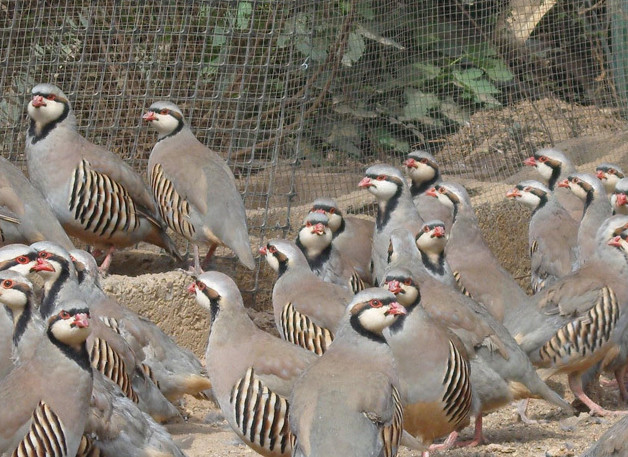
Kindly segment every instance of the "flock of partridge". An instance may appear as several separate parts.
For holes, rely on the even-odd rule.
[[[173,403],[185,394],[216,399],[231,428],[251,448],[264,456],[394,456],[401,444],[428,454],[434,450],[483,443],[482,416],[517,400],[524,422],[528,398],[542,398],[572,415],[574,408],[544,382],[553,375],[566,373],[570,390],[594,415],[620,414],[597,405],[586,393],[604,371],[614,375],[622,401],[628,399],[625,383],[628,357],[628,180],[617,165],[601,163],[595,174],[577,173],[567,156],[555,149],[541,149],[524,162],[536,168],[545,183],[523,180],[506,195],[533,208],[529,229],[532,295],[528,295],[500,264],[484,241],[468,193],[462,185],[442,180],[435,158],[422,150],[411,153],[403,163],[409,179],[395,166],[380,164],[369,167],[358,185],[372,194],[378,204],[375,221],[344,215],[332,199],[317,198],[294,240],[270,239],[258,251],[277,274],[271,299],[279,338],[259,329],[247,314],[237,284],[223,272],[203,271],[217,246],[227,245],[247,268],[255,268],[243,203],[230,170],[221,157],[197,140],[176,104],[156,101],[142,117],[160,133],[148,161],[148,183],[115,154],[86,140],[78,133],[76,118],[64,93],[51,83],[33,87],[25,152],[29,179],[8,161],[0,158],[0,301],[4,310],[0,315],[0,455],[13,457],[136,456],[184,456],[161,423],[180,415]],[[114,249],[143,241],[155,244],[182,261],[167,228],[194,244],[193,281],[188,290],[212,316],[205,365],[157,327],[103,292],[98,277],[108,269]],[[628,451],[628,420],[622,419],[588,452],[588,456],[623,455]],[[90,253],[75,248],[68,234],[106,253],[100,268]],[[476,430],[472,442],[459,443],[458,432],[473,420]],[[199,245],[210,248],[201,261]]]

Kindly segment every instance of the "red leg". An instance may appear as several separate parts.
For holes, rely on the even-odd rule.
[[[471,441],[456,443],[456,447],[474,447],[488,443],[488,440],[484,437],[482,427],[482,415],[478,414],[475,421],[475,431],[473,440]]]
[[[202,263],[202,266],[206,267],[208,266],[215,251],[218,246],[218,244],[216,243],[212,243],[214,244],[211,244],[207,253]]]
[[[107,251],[107,253],[104,259],[99,268],[99,270],[102,275],[106,275],[108,272],[110,265],[112,261],[113,252],[115,251],[115,247],[114,246],[110,246]]]
[[[581,376],[577,374],[569,374],[568,379],[569,385],[572,391],[577,398],[590,409],[590,413],[593,415],[597,415],[602,416],[611,415],[626,414],[628,411],[614,411],[606,410],[596,403],[585,394],[582,387],[582,383]]]
[[[449,435],[445,441],[440,444],[434,444],[430,445],[428,449],[427,454],[429,457],[429,451],[441,450],[445,450],[449,449],[455,445],[458,437],[458,432],[454,431],[449,434]]]

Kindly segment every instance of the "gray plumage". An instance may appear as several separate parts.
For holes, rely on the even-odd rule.
[[[358,186],[366,189],[376,197],[378,206],[375,229],[373,236],[372,259],[373,271],[372,269],[373,284],[378,284],[382,279],[386,265],[390,233],[397,228],[403,227],[416,234],[423,222],[412,200],[408,186],[401,172],[395,167],[384,164],[370,166],[366,171],[364,177],[360,182]]]
[[[226,245],[237,255],[241,263],[251,270],[255,265],[250,245],[244,204],[236,185],[233,173],[221,157],[198,140],[184,120],[181,110],[171,102],[160,101],[152,104],[143,118],[159,132],[159,137],[150,154],[148,165],[149,180],[162,215],[171,229],[183,236],[195,245],[195,262],[198,262],[198,245],[210,245],[210,256],[217,245]]]
[[[531,265],[531,287],[535,293],[570,273],[576,267],[578,251],[577,245],[578,229],[579,223],[573,219],[554,196],[552,191],[545,185],[537,181],[529,180],[521,182],[508,192],[506,196],[524,204],[533,210],[528,229],[528,241]]]
[[[334,235],[332,243],[341,254],[358,273],[363,281],[370,284],[372,281],[370,268],[372,243],[375,224],[373,220],[343,214],[335,200],[324,197],[315,199],[309,212],[322,212],[328,217],[329,225]]]
[[[625,416],[620,419],[601,436],[581,457],[625,457],[628,453],[628,416]]]
[[[612,163],[604,162],[596,166],[595,170],[595,174],[597,178],[601,180],[604,186],[606,193],[609,197],[613,192],[618,181],[625,177],[624,173],[620,166],[616,164]]]
[[[614,214],[628,214],[628,178],[623,178],[617,182],[614,190],[610,197],[611,204],[614,212]]]
[[[324,352],[333,339],[346,307],[353,295],[347,288],[324,281],[312,272],[304,255],[293,242],[279,239],[270,239],[260,251],[270,266],[279,274],[273,288],[272,299],[275,322],[280,335],[286,340],[302,346],[320,355]]]
[[[435,201],[426,194],[427,190],[442,181],[440,170],[438,163],[433,155],[425,151],[417,150],[409,153],[404,163],[407,173],[411,180],[410,187],[410,192],[413,198],[413,201],[422,219],[426,221],[431,220],[440,220],[444,222],[446,230],[450,229],[452,222],[452,217],[451,212]]]
[[[583,205],[581,200],[576,197],[570,192],[557,186],[558,183],[566,178],[570,174],[577,171],[570,158],[563,152],[555,148],[545,148],[536,151],[533,155],[524,161],[524,164],[535,167],[549,188],[554,192],[556,197],[561,204],[569,213],[573,219],[579,220],[582,214]]]
[[[536,306],[528,310],[525,318],[528,330],[520,341],[520,345],[536,366],[542,368],[542,373],[545,378],[558,373],[567,373],[571,390],[594,412],[603,415],[607,412],[585,395],[582,390],[581,377],[584,372],[609,354],[621,352],[621,338],[628,324],[628,314],[626,306],[628,302],[628,258],[625,253],[607,243],[615,236],[628,228],[628,216],[612,216],[603,223],[597,234],[598,248],[594,256],[578,270],[543,290],[535,296]]]
[[[578,264],[580,265],[587,261],[594,253],[597,247],[596,236],[598,230],[603,221],[612,214],[612,207],[606,195],[602,182],[593,175],[586,173],[572,173],[564,180],[557,184],[561,187],[567,188],[584,202],[584,208],[578,231]]]
[[[104,323],[122,336],[131,347],[146,379],[140,375],[133,378],[134,388],[139,389],[138,383],[150,386],[147,378],[151,379],[168,400],[175,401],[181,398],[184,394],[205,397],[205,391],[212,386],[199,359],[190,350],[181,347],[167,334],[147,318],[140,316],[105,293],[101,288],[99,282],[99,271],[93,257],[87,252],[80,250],[71,250],[70,254],[77,271],[81,290],[90,298],[93,311]],[[152,401],[140,392],[140,399],[152,403],[148,410],[152,417],[160,422],[179,415],[177,410],[170,403],[164,404],[161,398],[155,394]]]
[[[4,245],[14,243],[24,243],[29,244],[39,241],[48,240],[56,242],[71,250],[74,246],[43,196],[28,180],[19,169],[4,158],[0,156],[0,243]]]
[[[236,434],[258,453],[268,457],[291,456],[292,438],[287,417],[289,409],[287,401],[296,378],[318,357],[308,351],[269,334],[258,328],[248,316],[238,289],[232,279],[220,272],[207,272],[200,275],[188,290],[195,293],[197,302],[211,314],[211,325],[206,354],[206,362],[212,383],[214,394],[225,417]]]
[[[355,293],[365,288],[362,277],[351,265],[350,261],[343,256],[333,243],[333,234],[329,226],[329,219],[324,213],[310,212],[306,216],[296,238],[295,243],[306,257],[311,270],[325,281],[343,286]]]
[[[28,113],[31,121],[26,140],[26,156],[30,181],[44,196],[67,233],[93,245],[110,249],[103,266],[107,268],[113,247],[126,247],[144,241],[160,246],[176,257],[181,258],[172,241],[165,232],[165,226],[160,217],[149,189],[139,175],[116,154],[92,143],[79,134],[75,115],[65,94],[57,87],[51,84],[39,84],[32,89],[33,98],[28,105]]]
[[[58,457],[75,457],[85,426],[92,387],[92,374],[85,342],[89,334],[88,311],[84,302],[74,300],[64,303],[64,309],[49,319],[46,332],[32,357],[18,365],[0,383],[0,404],[8,406],[0,416],[0,454],[24,456],[48,455]],[[38,422],[41,426],[34,426],[32,422]],[[16,454],[10,453],[17,449]]]
[[[396,302],[393,294],[381,288],[371,288],[358,293],[348,306],[340,329],[334,342],[325,354],[311,364],[295,383],[290,400],[290,425],[296,439],[294,457],[307,457],[339,455],[349,457],[380,457],[396,455],[402,433],[403,415],[394,357],[381,331],[392,324],[405,310]]]

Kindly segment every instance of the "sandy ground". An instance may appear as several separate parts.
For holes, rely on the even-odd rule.
[[[558,457],[579,456],[612,425],[622,416],[593,417],[586,413],[570,417],[563,413],[557,408],[539,400],[533,400],[529,408],[530,418],[539,420],[539,424],[527,425],[519,421],[514,404],[486,416],[484,420],[486,436],[490,443],[481,447],[453,449],[430,453],[434,456],[469,457],[484,457],[506,455],[517,457]],[[166,425],[168,429],[189,457],[248,456],[258,455],[241,442],[224,419],[219,409],[210,402],[198,400],[188,397],[181,409],[188,420]],[[603,406],[614,410],[620,408],[616,390],[606,388],[601,399]],[[419,452],[401,448],[400,457],[420,456]],[[473,432],[472,427],[468,427],[461,434],[462,440],[471,439]],[[564,392],[565,386],[562,382],[551,385],[557,389]],[[571,401],[572,395],[567,391],[566,396]]]

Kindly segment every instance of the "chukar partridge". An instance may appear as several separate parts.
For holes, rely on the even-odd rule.
[[[297,377],[319,357],[310,352],[267,333],[258,328],[248,316],[239,291],[232,279],[220,272],[207,272],[200,275],[188,290],[196,295],[196,302],[211,314],[211,324],[206,355],[206,363],[213,387],[213,392],[225,417],[236,434],[257,452],[265,456],[290,456],[292,449],[292,439],[288,421],[289,406],[287,400]]]
[[[463,343],[467,352],[470,356],[472,385],[478,399],[478,406],[474,413],[476,420],[476,435],[471,444],[477,444],[484,441],[482,433],[482,413],[491,411],[504,406],[514,400],[524,398],[542,398],[569,413],[574,411],[558,394],[553,391],[539,378],[525,353],[521,349],[505,327],[491,316],[485,308],[455,288],[448,286],[448,282],[436,278],[424,270],[428,268],[423,265],[411,233],[400,228],[391,235],[391,258],[387,273],[401,266],[408,269],[412,273],[412,277],[394,278],[400,281],[403,293],[397,295],[398,301],[405,306],[410,304],[407,300],[411,297],[419,297],[423,308],[430,317],[453,331]],[[524,411],[521,411],[523,421],[528,421]]]
[[[148,319],[138,315],[109,296],[101,289],[99,281],[99,271],[93,257],[84,250],[72,250],[70,253],[77,272],[81,290],[90,300],[93,313],[108,326],[121,335],[131,347],[143,372],[152,380],[167,399],[174,402],[186,394],[201,398],[207,398],[206,392],[212,386],[200,361],[190,350],[181,347],[169,336],[155,324]],[[154,407],[150,409],[151,416],[160,422],[178,414],[177,410],[167,406],[161,415],[156,409],[161,402],[154,398]],[[139,376],[133,378],[134,386],[137,390],[136,382],[148,383],[146,379]]]
[[[447,243],[447,237],[445,231],[445,223],[439,220],[432,220],[424,223],[419,232],[415,237],[416,247],[418,248],[424,268],[431,276],[443,283],[456,288],[455,279],[449,265],[445,260],[445,254],[444,250]]]
[[[595,174],[598,179],[603,183],[606,193],[609,197],[613,192],[618,181],[625,177],[623,171],[617,164],[609,163],[604,162],[596,166],[595,170]]]
[[[324,213],[310,212],[305,218],[296,238],[295,243],[304,254],[312,271],[325,281],[340,285],[355,293],[365,288],[363,280],[358,272],[352,267],[350,263],[339,251],[333,243],[333,235],[329,225],[329,219]]]
[[[91,327],[92,331],[87,343],[91,362],[94,368],[102,373],[116,383],[127,396],[142,407],[147,409],[151,403],[145,403],[133,386],[133,377],[141,376],[135,354],[121,335],[94,314]],[[56,311],[66,300],[79,297],[85,300],[92,299],[83,293],[79,286],[76,270],[68,252],[59,245],[49,242],[33,243],[32,248],[39,252],[38,263],[33,268],[44,280],[43,295],[40,306],[40,315],[45,319]],[[146,384],[139,383],[140,387]]]
[[[24,243],[29,244],[39,241],[48,240],[56,242],[71,250],[74,246],[39,190],[35,188],[19,169],[4,158],[0,156],[0,244]]]
[[[483,237],[473,208],[468,193],[464,187],[456,183],[442,182],[429,190],[427,194],[438,199],[441,203],[450,208],[453,216],[453,221],[445,252],[447,261],[461,290],[465,290],[473,298],[484,305],[497,320],[504,323],[512,332],[510,319],[514,311],[528,303],[528,297],[508,272],[503,268],[486,243]],[[477,267],[482,264],[482,268]]]
[[[583,206],[581,201],[569,192],[557,187],[557,184],[564,179],[570,174],[576,172],[575,166],[565,153],[555,148],[545,148],[537,151],[530,157],[525,160],[524,164],[530,166],[535,167],[549,188],[554,192],[556,197],[561,204],[569,213],[573,219],[579,220],[582,214],[582,210]]]
[[[409,153],[403,164],[411,181],[410,186],[410,192],[413,198],[413,201],[423,220],[440,220],[444,222],[447,230],[451,228],[452,218],[451,212],[426,195],[427,190],[442,181],[439,165],[433,155],[425,151],[419,150]]]
[[[292,241],[271,239],[260,250],[260,254],[265,256],[267,263],[279,275],[273,287],[272,299],[275,322],[279,333],[283,339],[303,347],[319,355],[323,353],[331,343],[344,312],[353,295],[347,288],[324,281],[312,272],[304,255]]]
[[[376,218],[375,230],[373,236],[372,259],[373,271],[372,269],[373,284],[378,284],[382,279],[387,262],[387,251],[389,243],[390,233],[395,229],[401,227],[406,228],[412,232],[417,233],[423,222],[412,200],[408,186],[401,172],[393,166],[382,164],[378,164],[367,169],[364,178],[359,182],[358,186],[366,189],[376,197],[378,206]]]
[[[531,286],[533,291],[537,292],[546,286],[567,275],[576,267],[578,254],[577,241],[579,223],[573,219],[557,200],[550,189],[539,181],[527,180],[521,182],[507,192],[506,197],[522,203],[529,207],[533,212],[529,223],[528,236],[531,265]]]
[[[403,409],[394,357],[382,332],[407,311],[396,302],[393,294],[381,288],[371,288],[357,293],[349,305],[336,338],[325,354],[311,364],[295,383],[290,400],[289,423],[296,440],[293,456],[298,457],[332,456],[396,456],[403,429]]]
[[[526,311],[524,315],[529,329],[520,340],[520,345],[537,367],[541,368],[540,372],[545,379],[557,373],[567,373],[570,389],[594,414],[610,414],[582,391],[581,375],[601,360],[603,365],[620,352],[622,335],[626,332],[628,317],[628,254],[608,244],[616,235],[628,229],[628,216],[609,217],[602,225],[597,234],[598,248],[595,254],[578,270],[543,290],[535,296],[536,306]]]
[[[148,177],[162,216],[170,228],[194,244],[195,271],[200,272],[198,245],[210,245],[205,261],[209,260],[217,246],[226,245],[236,254],[241,263],[251,270],[255,267],[250,245],[244,203],[236,185],[233,173],[221,157],[198,140],[185,122],[181,111],[175,104],[165,101],[159,101],[152,104],[147,112],[143,115],[143,119],[151,124],[159,133],[158,140],[151,152],[148,164]]]
[[[0,403],[4,412],[0,416],[0,455],[33,456],[45,455],[63,457],[74,457],[77,452],[87,418],[92,387],[92,373],[85,341],[89,333],[89,313],[83,301],[75,300],[64,303],[64,308],[48,319],[46,332],[32,357],[16,366],[0,383]]]
[[[26,156],[30,181],[44,196],[67,233],[95,246],[109,249],[101,267],[105,272],[108,268],[114,248],[131,246],[141,241],[149,242],[165,249],[180,260],[176,247],[167,234],[150,191],[140,176],[116,154],[85,139],[77,130],[77,120],[66,95],[57,87],[51,84],[39,84],[32,89],[32,97],[27,110],[31,120],[26,139]]]
[[[370,269],[372,241],[374,230],[374,221],[370,219],[366,219],[354,216],[345,216],[334,199],[322,197],[315,200],[312,205],[310,212],[318,212],[323,213],[328,217],[329,223],[328,225],[332,231],[333,235],[332,242],[344,258],[347,258],[353,268],[359,273],[362,280],[367,283],[371,283]]]
[[[602,182],[593,175],[585,173],[572,173],[565,179],[558,183],[558,187],[568,188],[575,195],[584,202],[584,209],[578,230],[578,263],[581,264],[586,261],[596,250],[596,237],[597,231],[604,220],[612,214],[612,207],[606,195]]]
[[[613,192],[610,197],[611,204],[614,212],[614,214],[628,214],[628,178],[621,178],[617,183]]]
[[[5,270],[10,269],[27,277],[31,273],[32,269],[37,263],[38,254],[37,251],[26,245],[18,243],[0,247],[0,270]]]
[[[409,270],[401,268],[388,271],[385,280],[385,286],[397,297],[397,301],[404,300],[407,315],[401,315],[384,333],[397,363],[400,387],[400,393],[404,403],[404,429],[428,446],[436,439],[447,435],[468,425],[473,399],[468,355],[460,340],[447,328],[431,318],[420,304],[421,298],[418,288],[403,288],[410,284],[412,275]]]

